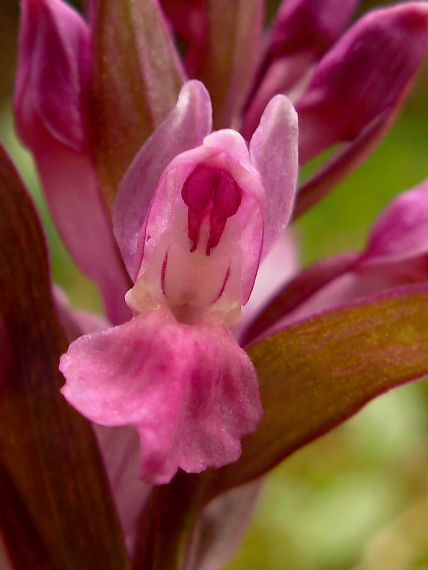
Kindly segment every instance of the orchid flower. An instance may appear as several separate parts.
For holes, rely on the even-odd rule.
[[[240,455],[240,439],[256,429],[262,414],[254,366],[228,330],[239,322],[240,308],[248,301],[260,261],[279,237],[291,215],[297,174],[297,119],[293,108],[284,96],[275,97],[267,108],[248,148],[241,136],[231,129],[211,133],[211,108],[209,96],[202,84],[192,81],[183,87],[176,107],[142,148],[131,165],[119,188],[113,212],[114,230],[124,261],[134,285],[125,296],[135,318],[123,325],[81,337],[71,344],[59,365],[67,381],[62,391],[67,400],[92,421],[108,426],[133,424],[139,432],[141,443],[141,479],[152,484],[168,483],[179,467],[189,472],[199,472],[210,466],[218,467],[235,461]]]

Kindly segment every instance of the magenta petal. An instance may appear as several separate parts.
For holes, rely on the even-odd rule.
[[[115,235],[125,263],[131,278],[135,279],[139,267],[134,266],[136,257],[138,234],[146,218],[155,188],[163,172],[173,158],[179,154],[202,144],[204,138],[211,132],[212,124],[211,104],[208,92],[200,82],[194,80],[188,82],[183,86],[176,106],[143,146],[135,158],[125,175],[119,187],[113,207],[113,224]]]
[[[281,3],[270,32],[265,55],[254,83],[254,90],[247,104],[245,120],[242,130],[243,136],[247,138],[252,134],[258,123],[263,110],[270,99],[276,94],[288,92],[302,77],[309,67],[327,51],[346,26],[357,4],[356,0],[286,0]]]
[[[82,108],[82,86],[87,84],[87,74],[89,58],[89,29],[79,14],[64,2],[57,0],[23,0],[22,5],[18,62],[15,96],[15,108],[17,128],[23,141],[31,147],[32,134],[30,124],[34,113],[40,117],[46,129],[58,140],[75,150],[81,150],[85,141]]]
[[[380,216],[375,224],[370,236],[368,246],[362,261],[365,265],[373,263],[399,261],[428,253],[428,179],[415,188],[400,195],[394,199]]]
[[[200,472],[210,466],[217,467],[236,461],[241,453],[240,438],[255,431],[262,415],[255,370],[248,356],[237,344],[224,326],[201,320],[196,325],[184,325],[177,322],[167,310],[160,309],[142,315],[123,325],[82,337],[71,344],[68,351],[61,359],[60,368],[67,380],[62,391],[67,400],[83,414],[94,422],[109,425],[133,424],[138,430],[141,440],[141,477],[146,483],[160,484],[169,482],[179,467],[189,472]]]
[[[297,153],[298,135],[297,115],[289,99],[283,95],[278,95],[273,98],[264,111],[259,126],[256,130],[250,142],[250,158],[252,163],[259,172],[265,192],[265,224],[262,257],[266,254],[278,238],[289,221],[293,207],[297,181],[298,165],[298,157]]]
[[[295,105],[299,116],[299,142],[300,162],[302,165],[335,142],[353,140],[369,123],[386,110],[392,111],[413,78],[425,55],[428,39],[428,4],[421,2],[410,2],[369,13],[356,23],[337,43],[319,63],[309,84]]]

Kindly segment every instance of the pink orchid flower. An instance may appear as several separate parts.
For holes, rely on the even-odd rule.
[[[256,430],[262,415],[255,370],[248,356],[239,346],[228,329],[238,323],[241,307],[248,301],[260,262],[280,236],[291,215],[297,176],[297,117],[287,98],[280,95],[269,104],[248,146],[238,133],[228,129],[212,133],[210,97],[202,84],[191,80],[183,88],[175,108],[138,153],[121,183],[113,210],[114,231],[124,261],[134,285],[125,296],[135,318],[125,324],[81,337],[71,344],[59,365],[67,381],[62,391],[69,402],[95,423],[111,426],[130,424],[135,426],[141,438],[140,477],[149,484],[168,483],[179,467],[188,472],[200,472],[209,466],[218,467],[235,461],[241,453],[240,438]]]

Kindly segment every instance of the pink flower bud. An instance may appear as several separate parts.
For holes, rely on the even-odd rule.
[[[393,113],[397,104],[408,87],[425,55],[428,42],[428,4],[421,2],[411,2],[371,12],[357,22],[337,43],[319,63],[308,86],[296,103],[299,119],[299,162],[303,164],[336,142],[350,141],[355,139],[370,123],[383,114]]]
[[[89,146],[86,124],[86,107],[88,102],[89,30],[87,24],[78,13],[61,0],[23,0],[19,40],[18,65],[14,103],[15,116],[18,133],[22,140],[33,152],[44,192],[54,221],[72,257],[83,272],[97,283],[101,291],[108,315],[113,323],[120,323],[129,318],[129,311],[122,299],[128,284],[113,238],[111,224],[101,197]]]
[[[270,31],[264,56],[254,83],[254,87],[248,102],[242,133],[248,139],[256,128],[265,107],[271,98],[276,94],[289,92],[300,79],[307,74],[314,62],[318,61],[336,40],[346,27],[358,2],[354,0],[284,0],[279,7],[275,20]]]

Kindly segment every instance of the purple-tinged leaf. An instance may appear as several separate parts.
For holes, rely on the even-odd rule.
[[[256,433],[243,440],[243,454],[235,464],[211,472],[213,489],[218,493],[261,476],[298,449],[329,431],[356,413],[369,401],[392,388],[428,375],[428,354],[426,348],[428,333],[428,323],[425,317],[428,306],[428,289],[425,285],[405,288],[350,304],[295,324],[253,346],[249,352],[258,374],[265,415]]]
[[[6,329],[0,314],[0,388],[3,379],[5,375],[10,362],[11,356],[11,348],[10,343]]]
[[[3,539],[2,538],[1,533],[0,535],[0,568],[2,568],[2,570],[17,570],[12,568],[10,559],[8,555],[7,554]],[[0,528],[1,526],[1,521],[0,523]]]
[[[5,552],[0,552],[0,567],[4,570],[26,570],[30,568],[36,570],[55,570],[55,566],[50,558],[38,529],[31,517],[26,506],[7,469],[0,460],[0,494],[1,498],[0,521],[0,528],[5,540]],[[8,560],[7,566],[3,560],[3,556],[7,556]],[[0,541],[0,548],[4,545]]]
[[[59,357],[66,347],[66,342],[59,324],[52,298],[45,243],[36,213],[13,167],[2,150],[0,156],[0,198],[2,206],[0,220],[0,312],[11,350],[10,362],[0,388],[0,415],[2,422],[0,433],[0,482],[2,493],[1,521],[5,542],[12,558],[21,570],[59,568],[66,570],[102,568],[127,569],[128,565],[103,468],[93,434],[87,421],[80,416],[64,401],[59,392],[63,380],[57,368]],[[34,551],[22,552],[34,545]]]
[[[113,224],[116,239],[126,266],[131,276],[135,278],[135,258],[137,247],[137,239],[146,218],[153,195],[162,173],[175,156],[190,149],[201,145],[205,137],[212,131],[212,114],[210,98],[208,93],[202,84],[196,81],[189,81],[182,89],[176,105],[164,121],[156,130],[138,153],[125,175],[118,190],[113,209]]]
[[[424,2],[410,2],[371,12],[360,19],[335,45],[319,63],[307,87],[295,104],[299,117],[299,160],[302,165],[336,142],[353,141],[373,120],[387,112],[391,113],[413,79],[425,55],[428,41],[428,5]]]
[[[175,105],[179,90],[183,80],[183,74],[177,54],[159,6],[155,0],[141,0],[137,3],[130,0],[94,0],[91,12],[91,26],[93,33],[93,64],[91,82],[91,136],[98,170],[107,200],[111,204],[121,179],[140,147]]]
[[[196,75],[205,85],[210,93],[213,105],[214,128],[218,129],[233,126],[244,102],[257,61],[260,44],[260,39],[263,20],[263,0],[207,0],[208,17],[208,36],[205,41],[204,51],[200,64],[200,69]]]

